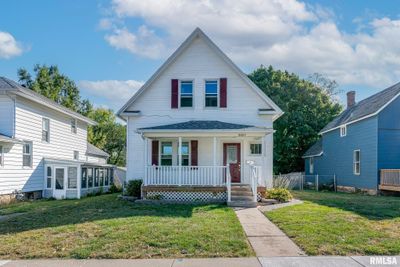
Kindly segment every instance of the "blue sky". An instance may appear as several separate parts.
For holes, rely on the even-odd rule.
[[[167,0],[162,1],[148,0],[56,1],[52,0],[26,1],[2,1],[2,15],[0,19],[0,75],[17,80],[16,70],[21,67],[31,70],[34,64],[58,65],[61,71],[76,81],[84,95],[97,104],[118,109],[162,63],[195,27],[201,27],[245,72],[249,72],[261,64],[291,71],[305,77],[314,72],[318,72],[337,81],[344,91],[356,89],[358,101],[400,80],[400,6],[397,0],[368,1],[288,0],[239,0],[234,2],[226,0],[217,1]],[[344,100],[344,92],[340,97]]]

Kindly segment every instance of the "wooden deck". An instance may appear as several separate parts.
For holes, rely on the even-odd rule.
[[[400,192],[400,186],[392,185],[379,185],[379,189],[382,190],[391,191],[395,191]]]
[[[400,192],[400,169],[381,169],[380,172],[380,180],[379,189],[381,190],[392,191],[396,191]]]

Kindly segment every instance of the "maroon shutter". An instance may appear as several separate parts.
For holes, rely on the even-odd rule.
[[[191,140],[191,166],[198,166],[198,141],[196,140]]]
[[[227,78],[220,78],[220,107],[222,108],[226,108],[227,106]]]
[[[171,108],[178,108],[178,79],[172,79],[171,82]]]
[[[152,165],[158,165],[159,151],[159,141],[157,140],[153,140],[152,143]]]

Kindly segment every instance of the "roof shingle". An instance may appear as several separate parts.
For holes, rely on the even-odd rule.
[[[213,130],[236,129],[241,129],[254,127],[254,126],[239,124],[228,123],[219,121],[215,121],[201,120],[202,121],[194,120],[186,122],[150,127],[145,128],[141,128],[138,130]]]
[[[303,158],[308,157],[316,156],[320,156],[323,152],[322,141],[322,139],[320,139],[316,142],[304,153]]]

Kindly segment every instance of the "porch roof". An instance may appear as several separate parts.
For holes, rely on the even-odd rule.
[[[0,143],[10,143],[19,144],[23,144],[23,141],[7,136],[0,133]]]
[[[253,126],[249,125],[229,123],[225,122],[218,121],[202,120],[194,120],[180,123],[178,123],[142,128],[138,129],[138,132],[183,132],[181,131],[188,132],[197,132],[232,131],[236,132],[239,131],[264,132],[268,130],[267,128]]]

